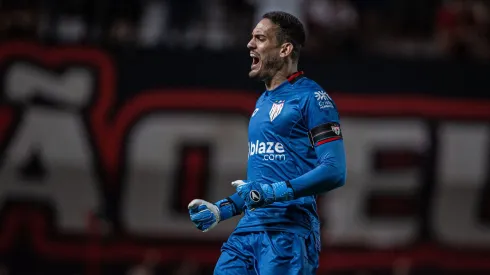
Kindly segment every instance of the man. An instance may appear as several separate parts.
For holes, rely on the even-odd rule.
[[[199,230],[208,231],[219,223],[236,215],[244,214],[236,228],[222,248],[222,253],[215,268],[215,274],[315,274],[318,267],[320,247],[320,226],[316,207],[315,196],[343,186],[346,176],[344,148],[337,109],[333,101],[323,89],[297,69],[300,50],[305,41],[305,32],[301,23],[296,17],[284,12],[271,12],[265,14],[253,31],[248,47],[252,58],[250,77],[265,82],[266,90],[258,100],[249,123],[249,154],[246,180],[238,180],[232,183],[238,192],[213,204],[199,199],[193,200],[189,205],[190,218]]]

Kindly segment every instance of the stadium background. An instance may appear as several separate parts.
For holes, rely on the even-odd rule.
[[[187,216],[186,205],[194,197],[216,200],[234,192],[228,183],[245,175],[247,152],[247,123],[263,85],[246,78],[251,61],[246,46],[251,30],[259,15],[270,9],[287,10],[307,21],[309,39],[299,65],[306,75],[320,83],[337,103],[342,116],[349,171],[347,186],[319,198],[323,240],[320,274],[470,275],[490,274],[490,39],[489,7],[485,1],[385,0],[252,0],[122,1],[2,0],[0,8],[0,274],[211,274],[221,246],[238,219],[227,221],[206,235],[194,229]]]

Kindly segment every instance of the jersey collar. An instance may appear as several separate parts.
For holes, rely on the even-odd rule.
[[[294,84],[296,82],[300,79],[304,77],[304,73],[303,71],[299,71],[295,73],[294,73],[289,76],[288,77],[287,79],[290,84]]]
[[[287,90],[286,85],[292,85],[302,78],[305,77],[303,71],[299,71],[295,73],[294,73],[287,77],[287,80],[280,84],[279,86],[272,90],[266,90],[266,95],[268,96],[272,94],[272,93],[276,94],[279,92]]]

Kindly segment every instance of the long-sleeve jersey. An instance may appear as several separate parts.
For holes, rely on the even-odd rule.
[[[234,232],[244,232],[268,230],[289,231],[298,234],[306,235],[312,232],[319,236],[320,227],[315,194],[324,192],[342,185],[345,179],[345,160],[342,136],[338,111],[334,102],[324,90],[315,82],[304,76],[303,72],[298,72],[274,89],[265,91],[258,99],[249,123],[249,130],[247,180],[270,184],[281,181],[286,181],[304,193],[293,200],[282,202],[276,202],[265,207],[253,210],[245,209],[244,214]],[[328,178],[330,171],[334,171],[341,176],[330,179],[330,186],[321,186],[323,182],[314,183],[316,179]],[[318,167],[328,161],[333,169],[322,169]],[[235,195],[231,199],[240,200],[239,196]],[[242,206],[243,201],[235,203]],[[313,190],[308,190],[311,184]]]

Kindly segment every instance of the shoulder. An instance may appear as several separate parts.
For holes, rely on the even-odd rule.
[[[296,83],[294,88],[297,95],[301,98],[301,102],[305,105],[313,104],[317,104],[321,107],[333,107],[333,101],[326,90],[320,85],[317,82],[306,77]]]
[[[306,77],[305,77],[299,81],[294,85],[294,89],[297,94],[302,96],[306,98],[311,97],[315,97],[315,94],[319,94],[316,92],[322,92],[326,93],[325,89],[315,81],[310,79]]]

